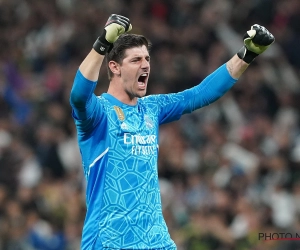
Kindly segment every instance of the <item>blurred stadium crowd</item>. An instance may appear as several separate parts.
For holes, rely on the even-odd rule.
[[[180,250],[266,250],[271,249],[290,250],[299,249],[298,241],[266,241],[258,238],[259,234],[281,233],[300,234],[300,120],[300,0],[141,0],[0,0],[0,7],[0,250],[79,250],[81,230],[85,209],[85,185],[81,171],[81,160],[76,141],[76,134],[69,103],[69,94],[77,68],[100,33],[109,15],[115,13],[130,17],[133,27],[133,32],[145,35],[153,44],[151,55],[151,72],[148,94],[177,92],[196,85],[207,75],[224,63],[241,47],[243,34],[255,23],[265,25],[274,35],[277,41],[267,52],[256,59],[230,92],[215,103],[184,117],[179,121],[161,127],[159,169],[161,187],[165,218],[172,236]],[[104,93],[108,86],[106,70],[103,66],[100,73],[96,94]]]

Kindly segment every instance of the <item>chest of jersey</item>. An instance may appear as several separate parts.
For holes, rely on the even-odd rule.
[[[117,143],[118,147],[122,148],[125,154],[150,156],[157,155],[158,147],[158,131],[157,122],[155,116],[149,112],[144,108],[139,106],[122,108],[117,106],[113,106],[111,112],[111,118],[115,121],[110,121],[109,129],[113,144]]]

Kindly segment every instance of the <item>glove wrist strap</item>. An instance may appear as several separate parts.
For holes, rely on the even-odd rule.
[[[237,52],[237,56],[244,61],[249,64],[259,55],[249,50],[244,46]]]
[[[102,55],[104,55],[109,52],[112,48],[113,44],[108,42],[105,38],[106,32],[106,30],[104,30],[103,34],[97,38],[97,39],[93,45],[94,50],[98,53]]]

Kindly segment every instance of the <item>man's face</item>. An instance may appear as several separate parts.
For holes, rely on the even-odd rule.
[[[126,50],[124,60],[123,58],[122,65],[120,65],[121,77],[123,84],[124,89],[131,99],[135,97],[141,97],[145,96],[150,72],[150,57],[146,45],[141,47],[136,47]]]

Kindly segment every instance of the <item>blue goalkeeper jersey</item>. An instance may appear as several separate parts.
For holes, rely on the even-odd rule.
[[[176,245],[170,237],[167,226],[163,217],[159,184],[157,164],[159,147],[159,125],[179,119],[183,115],[213,102],[225,93],[236,81],[229,74],[224,65],[208,76],[201,84],[179,93],[151,95],[138,99],[136,105],[132,106],[124,104],[108,93],[97,96],[93,93],[97,82],[88,81],[78,69],[71,93],[70,101],[73,108],[73,115],[77,129],[78,141],[82,158],[83,171],[87,181],[86,196],[87,211],[82,234],[81,250],[120,249],[176,249]]]

